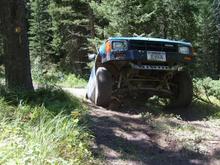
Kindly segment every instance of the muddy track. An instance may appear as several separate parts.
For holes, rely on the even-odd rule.
[[[169,121],[170,123],[175,122],[175,125],[186,125],[198,128],[199,131],[212,134],[212,139],[202,139],[197,145],[201,144],[206,147],[206,152],[202,152],[185,147],[175,138],[168,132],[161,130],[160,132],[144,120],[141,114],[147,112],[148,110],[145,105],[133,100],[126,100],[122,103],[113,102],[111,106],[107,109],[95,106],[94,104],[87,102],[90,110],[91,123],[91,129],[94,135],[93,153],[97,158],[101,159],[103,164],[116,165],[183,165],[209,165],[220,165],[220,127],[214,126],[210,123],[197,118],[193,119],[193,115],[188,114],[184,114],[184,120]],[[85,90],[83,89],[64,89],[76,96],[80,97],[84,96]]]

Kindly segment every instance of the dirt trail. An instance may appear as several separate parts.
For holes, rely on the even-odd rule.
[[[174,131],[176,130],[181,138],[186,138],[183,145],[178,139],[174,137],[174,133],[164,130],[167,128],[163,126],[163,119],[158,118],[154,120],[157,122],[150,124],[143,119],[142,113],[147,112],[146,106],[145,106],[140,103],[130,103],[134,101],[132,100],[125,102],[123,107],[113,103],[108,110],[101,107],[98,107],[91,103],[87,103],[90,109],[90,115],[92,122],[91,130],[93,131],[95,138],[93,146],[93,153],[103,160],[103,164],[116,165],[184,165],[220,165],[220,125],[209,121],[195,120],[190,121],[188,120],[166,119],[166,123],[164,125],[168,123],[170,127],[175,127]],[[63,89],[78,97],[83,97],[85,93],[85,89]],[[192,132],[198,133],[200,135],[195,137],[199,139],[187,138]],[[190,134],[180,134],[184,132],[190,132]],[[204,137],[207,135],[211,135],[208,139]],[[191,120],[192,115],[188,115],[189,119]],[[205,147],[204,152],[202,149]],[[183,131],[179,130],[183,128]],[[193,143],[191,143],[192,139],[193,139]],[[185,125],[187,129],[185,130]]]

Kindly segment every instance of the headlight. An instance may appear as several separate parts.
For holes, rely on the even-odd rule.
[[[112,43],[112,47],[113,51],[124,51],[128,49],[128,45],[126,41],[113,41]]]
[[[182,54],[186,55],[190,54],[190,50],[189,47],[184,46],[180,46],[179,49],[179,53]]]

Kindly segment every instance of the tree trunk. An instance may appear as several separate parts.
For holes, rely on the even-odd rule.
[[[32,90],[33,88],[32,80],[31,76],[30,65],[29,48],[27,32],[25,8],[25,4],[24,0],[1,0],[0,5],[0,11],[1,29],[4,39],[4,46],[5,64],[6,84],[9,89],[20,88],[27,90]]]

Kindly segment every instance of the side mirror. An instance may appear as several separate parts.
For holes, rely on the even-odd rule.
[[[91,61],[95,60],[96,56],[96,54],[88,54],[88,59]]]

